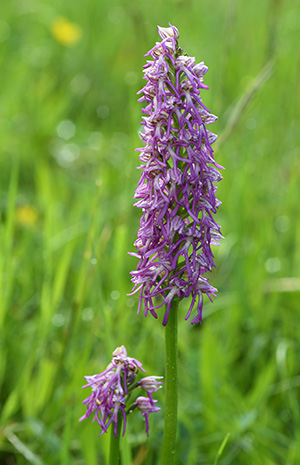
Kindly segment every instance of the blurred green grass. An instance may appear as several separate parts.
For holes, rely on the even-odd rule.
[[[126,297],[131,288],[129,273],[137,264],[126,252],[132,251],[139,220],[132,198],[138,178],[136,147],[141,145],[138,135],[141,113],[136,94],[142,86],[143,55],[158,40],[156,25],[176,24],[180,32],[181,48],[209,66],[206,82],[211,88],[201,96],[204,102],[219,118],[212,129],[221,136],[216,146],[216,160],[227,168],[217,194],[223,203],[217,216],[226,240],[215,250],[217,267],[210,279],[220,291],[214,303],[205,305],[203,326],[193,327],[181,319],[179,330],[180,379],[179,430],[177,465],[213,464],[224,437],[231,433],[218,465],[296,465],[300,463],[299,367],[300,349],[298,337],[300,276],[299,162],[299,39],[300,7],[295,0],[264,0],[260,2],[171,0],[160,2],[114,1],[62,2],[14,0],[2,3],[0,25],[1,97],[0,101],[1,197],[0,399],[0,461],[2,465],[43,464],[104,464],[107,453],[107,435],[98,438],[98,425],[77,421],[84,411],[83,376],[103,370],[115,346],[126,344],[129,354],[142,360],[148,373],[163,374],[163,329],[159,321],[136,315],[137,297]],[[150,439],[146,438],[142,419],[130,418],[127,437],[122,442],[123,465],[156,464],[162,435],[163,412],[151,419]],[[67,27],[55,37],[53,27],[62,16]],[[163,411],[163,392],[158,393],[159,402]]]

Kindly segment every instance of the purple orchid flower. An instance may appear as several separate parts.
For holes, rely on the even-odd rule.
[[[101,429],[99,436],[106,432],[110,424],[114,423],[114,435],[117,437],[118,422],[121,414],[123,418],[123,428],[122,435],[125,434],[127,418],[127,412],[130,412],[139,405],[135,403],[128,407],[128,402],[131,394],[134,389],[140,387],[147,393],[149,402],[151,403],[154,412],[158,411],[159,407],[154,407],[154,401],[151,394],[162,387],[162,382],[158,381],[161,377],[154,376],[146,377],[137,382],[135,380],[139,370],[145,372],[140,361],[134,358],[128,357],[126,348],[122,346],[114,350],[111,362],[108,366],[102,373],[91,376],[85,376],[87,383],[82,388],[91,387],[92,393],[83,402],[87,407],[87,412],[78,420],[81,421],[94,414],[93,421],[97,421]],[[151,408],[147,413],[146,425],[148,434],[149,427],[148,418]]]
[[[213,218],[221,202],[215,197],[216,189],[214,183],[220,181],[222,177],[217,169],[222,167],[215,162],[211,145],[218,137],[207,129],[207,125],[218,119],[204,105],[200,96],[201,91],[208,88],[203,82],[203,78],[208,69],[203,62],[196,64],[194,58],[187,55],[179,48],[177,40],[179,36],[178,29],[170,24],[169,28],[157,27],[162,41],[157,43],[146,55],[152,58],[144,67],[146,85],[140,92],[143,96],[138,100],[146,102],[142,124],[144,129],[140,134],[145,147],[140,148],[141,177],[134,196],[137,201],[134,205],[142,209],[142,215],[135,245],[138,252],[130,254],[140,259],[136,270],[131,272],[134,285],[132,293],[140,291],[138,314],[143,304],[145,317],[149,312],[157,319],[156,310],[166,304],[163,325],[167,324],[170,310],[174,299],[191,297],[191,303],[186,316],[186,321],[190,316],[197,300],[197,313],[190,323],[202,322],[203,293],[207,295],[211,301],[216,294],[216,290],[204,275],[215,266],[210,245],[218,245],[221,237],[220,227]]]

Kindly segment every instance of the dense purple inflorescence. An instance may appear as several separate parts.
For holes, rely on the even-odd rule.
[[[159,411],[161,409],[155,406],[152,394],[162,387],[161,377],[154,376],[146,377],[136,382],[136,376],[139,370],[145,371],[138,360],[127,356],[126,347],[122,346],[116,349],[113,353],[113,357],[110,364],[102,373],[91,376],[85,376],[87,383],[83,388],[92,387],[92,394],[82,402],[87,405],[87,412],[81,417],[79,421],[88,418],[93,412],[94,416],[93,421],[96,419],[101,428],[100,436],[107,431],[110,424],[114,422],[114,434],[117,438],[118,421],[120,421],[120,412],[123,418],[123,435],[125,434],[127,413],[130,412],[136,408],[140,410],[146,422],[146,432],[148,436],[149,426],[148,417],[150,413]],[[139,387],[147,393],[148,398],[138,397],[134,403],[129,406],[128,403],[133,390]],[[144,401],[138,400],[143,398]]]
[[[203,104],[200,95],[201,89],[209,89],[203,82],[203,76],[208,71],[203,62],[195,65],[195,58],[186,55],[178,46],[178,30],[171,24],[169,28],[157,28],[162,41],[146,54],[152,57],[144,67],[145,78],[147,83],[140,92],[144,95],[138,100],[147,102],[144,112],[143,122],[144,130],[140,134],[145,146],[139,149],[142,173],[134,198],[138,199],[135,205],[143,210],[136,242],[137,253],[133,253],[139,260],[137,270],[132,272],[133,293],[140,291],[138,313],[144,301],[145,317],[149,311],[157,319],[156,309],[166,304],[163,326],[167,324],[170,309],[174,298],[191,297],[191,303],[185,319],[189,319],[197,299],[197,314],[191,323],[201,322],[203,301],[203,293],[210,297],[215,296],[216,290],[203,275],[215,266],[211,249],[211,244],[218,245],[221,237],[220,226],[215,222],[213,215],[220,204],[215,195],[216,189],[214,182],[220,181],[222,177],[217,169],[222,167],[215,162],[211,145],[218,137],[205,127],[217,119]]]

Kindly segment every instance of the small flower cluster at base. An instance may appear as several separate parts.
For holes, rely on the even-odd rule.
[[[120,421],[120,414],[123,418],[123,435],[125,435],[127,414],[136,408],[140,410],[146,422],[146,430],[147,436],[149,431],[149,424],[148,417],[150,413],[159,411],[161,409],[155,406],[152,394],[162,387],[161,377],[153,376],[146,377],[138,381],[135,380],[139,370],[145,371],[142,367],[142,363],[135,359],[127,356],[127,351],[124,345],[116,349],[113,353],[111,362],[108,366],[102,373],[91,376],[85,376],[87,383],[82,388],[91,387],[93,393],[82,402],[87,405],[87,411],[78,421],[88,418],[91,414],[94,414],[93,421],[97,421],[101,428],[100,436],[106,432],[111,423],[114,423],[114,434],[117,438],[118,421]],[[128,403],[133,391],[139,387],[145,391],[148,397],[138,397],[134,403],[129,406]]]
[[[220,228],[213,217],[220,203],[215,195],[216,191],[215,183],[223,179],[217,168],[223,168],[214,161],[212,145],[217,136],[206,127],[217,119],[204,105],[200,96],[203,89],[208,89],[203,80],[208,68],[202,63],[195,64],[195,58],[184,53],[178,45],[179,31],[171,23],[169,28],[157,28],[162,41],[157,43],[145,56],[151,56],[144,68],[146,86],[141,90],[142,96],[139,101],[146,101],[142,125],[145,129],[140,134],[145,146],[140,148],[141,176],[134,198],[138,199],[135,206],[142,209],[142,215],[135,245],[138,252],[130,254],[140,259],[136,270],[131,272],[134,285],[132,293],[140,291],[138,313],[143,304],[145,317],[149,312],[157,319],[156,310],[166,304],[163,325],[167,324],[170,310],[175,299],[191,297],[191,303],[185,319],[189,318],[196,303],[197,313],[191,323],[201,322],[204,293],[211,299],[217,292],[204,275],[215,266],[211,246],[218,245],[221,237]]]

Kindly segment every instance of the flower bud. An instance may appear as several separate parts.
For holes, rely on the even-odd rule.
[[[171,26],[166,28],[158,26],[158,32],[160,36],[164,41],[164,39],[173,38],[178,39],[179,35],[179,32],[177,28],[171,25],[169,25]]]
[[[163,383],[158,381],[159,379],[163,379],[163,377],[154,376],[151,376],[141,379],[140,383],[140,387],[145,391],[150,393],[155,392],[161,388]]]
[[[153,405],[148,397],[138,397],[136,400],[136,405],[137,407],[142,413],[147,414],[154,412],[156,412],[160,410],[160,408]],[[157,402],[155,399],[153,402]]]

